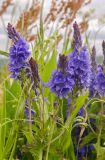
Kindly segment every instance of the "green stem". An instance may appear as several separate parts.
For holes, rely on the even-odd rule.
[[[53,126],[52,127],[50,139],[48,145],[46,155],[46,159],[44,160],[49,160],[48,157],[50,147],[53,134],[54,130],[54,124],[53,123],[55,122],[52,122]]]
[[[43,120],[43,130],[44,128],[44,97],[42,92],[42,105],[43,113],[42,111],[43,115],[42,113],[43,118],[42,116]]]
[[[62,103],[60,107],[61,113],[62,123],[64,123],[63,110],[63,101],[62,99]]]
[[[40,104],[40,119],[42,123],[42,127],[44,130],[44,109],[45,111],[44,106],[44,96],[41,88],[39,84],[39,89],[41,94],[42,102]]]
[[[100,126],[99,130],[100,128],[99,133],[97,143],[98,144],[97,155],[97,160],[99,158],[100,152],[100,148],[99,150],[100,146],[101,136],[103,125],[102,119],[103,121],[102,117],[104,112],[103,103],[102,101],[101,103],[101,109],[100,113],[101,117],[100,115],[100,122],[99,120],[100,125],[98,126]]]
[[[28,95],[27,94],[28,99],[29,113],[29,128],[30,134],[32,137],[33,138],[32,125],[32,119],[31,110],[32,102],[30,94],[32,87],[33,84],[31,84],[29,88]]]
[[[31,102],[30,97],[28,101],[29,105],[29,125],[30,135],[33,136],[32,127],[32,122],[31,118],[32,120],[31,111]]]

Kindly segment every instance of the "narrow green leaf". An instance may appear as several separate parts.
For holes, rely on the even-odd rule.
[[[64,135],[62,140],[63,148],[65,151],[71,144],[71,138],[72,126],[74,122],[74,120],[81,107],[83,106],[88,96],[88,92],[86,92],[83,96],[79,96],[76,101],[75,108],[68,118],[66,125],[67,129],[66,131],[65,129]],[[73,148],[73,145],[72,146]]]
[[[42,79],[44,82],[48,82],[48,80],[49,80],[53,70],[56,69],[56,52],[55,50],[52,54],[52,56],[48,62],[45,66],[43,72],[41,73]]]
[[[0,50],[0,55],[2,55],[8,57],[9,54],[7,52],[3,51]]]
[[[14,144],[11,152],[9,160],[13,160],[13,157],[15,152],[17,139],[17,133],[16,136],[14,140]]]

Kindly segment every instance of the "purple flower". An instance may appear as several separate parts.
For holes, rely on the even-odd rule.
[[[90,66],[90,60],[88,51],[86,47],[86,46],[82,47],[81,47],[79,51],[77,48],[74,48],[73,53],[72,53],[68,55],[69,59],[69,68],[72,68],[74,72],[74,76],[76,87],[79,87],[77,88],[81,89],[89,87],[90,81],[90,75],[91,71]]]
[[[67,100],[67,108],[64,120],[65,123],[70,113],[71,103],[71,99],[69,97]]]
[[[83,116],[84,114],[84,109],[85,108],[81,107],[77,115],[79,116]]]
[[[74,31],[73,38],[73,42],[72,47],[75,48],[75,47],[78,48],[82,46],[82,41],[80,32],[79,27],[76,21],[73,25]]]
[[[29,107],[25,107],[24,113],[25,111],[25,116],[28,120],[29,118]],[[32,118],[35,117],[36,114],[34,110],[32,108],[31,111]]]
[[[27,99],[25,102],[25,108],[24,113],[26,118],[29,119],[29,107]],[[32,118],[34,118],[36,114],[36,113],[32,108],[31,110],[31,114]]]
[[[100,64],[98,67],[97,78],[96,76],[97,86],[97,90],[100,96],[105,96],[105,74],[104,69]]]
[[[57,96],[61,98],[63,97],[67,97],[67,95],[73,91],[73,88],[75,84],[74,80],[72,74],[73,76],[73,72],[72,68],[70,69],[68,69],[68,57],[63,55],[60,55],[58,63],[58,67],[57,70],[53,71],[52,76],[50,80],[47,85],[49,87],[50,87],[51,92],[54,92],[56,95]]]
[[[97,84],[96,79],[97,69],[96,56],[96,50],[94,45],[92,49],[91,62],[91,75],[90,79],[92,80],[90,80],[89,93],[90,97],[95,97],[95,96],[97,92],[97,86],[96,88]]]
[[[52,77],[48,84],[49,85],[52,92],[53,92],[58,96],[62,98],[63,97],[67,97],[68,94],[73,91],[73,87],[75,83],[72,77],[70,72],[64,72],[56,70],[56,72],[55,70],[52,74]]]
[[[83,147],[79,149],[78,154],[79,152],[79,157],[82,156],[82,157],[85,156],[87,148],[88,147],[84,146]]]
[[[75,86],[76,84],[77,89],[81,89],[89,87],[90,79],[90,75],[91,71],[90,66],[90,60],[89,53],[86,46],[82,46],[82,43],[80,31],[78,26],[76,22],[75,22],[73,26],[74,28],[74,34],[73,38],[74,36],[73,43],[73,51],[72,53],[68,55],[69,59],[69,69],[72,68],[74,72]]]
[[[94,150],[94,148],[92,144],[88,145],[86,145],[81,148],[79,148],[78,153],[78,160],[82,160],[80,159],[84,157],[89,153],[93,151],[91,150]]]
[[[9,38],[12,39],[13,43],[12,47],[10,49],[10,54],[9,58],[10,57],[9,61],[10,61],[9,65],[9,69],[11,73],[11,77],[15,79],[19,79],[20,71],[21,73],[22,69],[30,67],[29,66],[28,59],[31,54],[29,50],[29,46],[25,39],[18,34],[15,29],[11,24],[8,24],[8,25],[7,29]]]
[[[92,49],[91,60],[91,68],[92,66],[91,70],[94,72],[96,72],[97,67],[96,56],[96,49],[94,45]]]
[[[103,61],[103,65],[98,65],[97,69],[96,82],[97,84],[96,85],[98,94],[101,96],[105,96],[105,41],[103,41],[102,46],[103,52],[103,56],[104,60]]]
[[[20,36],[19,34],[15,29],[9,22],[7,28],[8,36],[11,40],[12,39],[13,42],[15,43],[19,40]]]
[[[92,97],[96,97],[97,91],[97,87],[96,74],[93,72],[91,72],[91,77],[89,89],[89,96]]]

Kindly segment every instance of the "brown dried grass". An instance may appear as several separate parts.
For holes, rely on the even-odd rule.
[[[76,16],[80,10],[81,10],[82,6],[88,5],[93,0],[69,0],[63,1],[65,0],[60,0],[59,2],[56,0],[52,0],[51,3],[51,5],[48,12],[45,17],[43,21],[44,21],[44,28],[46,29],[51,22],[55,23],[58,18],[59,20],[59,22],[58,27],[60,23],[60,28],[66,28],[66,27],[71,25],[76,17]],[[23,14],[21,14],[19,19],[17,22],[16,27],[19,32],[23,32],[22,33],[28,41],[32,41],[36,39],[37,37],[36,33],[34,34],[32,34],[32,31],[36,23],[38,19],[39,21],[39,16],[41,12],[41,4],[39,0],[33,0],[32,6],[27,10],[25,10]],[[88,24],[89,16],[85,17],[83,14],[82,20],[80,24],[80,26],[81,32],[85,32],[88,28],[89,25]],[[8,7],[12,4],[12,0],[5,0],[2,5],[1,8],[0,12],[0,16],[5,13]],[[71,32],[71,28],[70,31],[67,33],[70,34]]]
[[[39,1],[33,1],[33,3],[30,9],[29,10],[24,12],[20,17],[17,23],[16,27],[19,32],[20,32],[22,28],[22,32],[24,36],[25,36],[28,41],[32,41],[36,39],[36,35],[32,34],[31,35],[31,31],[33,27],[33,25],[37,20],[40,13],[41,7],[41,5]]]
[[[18,30],[20,29],[22,25],[26,28],[23,29],[27,30],[28,27],[34,23],[37,19],[40,12],[41,7],[40,2],[36,1],[38,2],[34,2],[31,8],[27,11],[26,11],[23,13],[18,21],[16,26]]]
[[[51,22],[49,21],[55,21],[59,16],[60,14],[60,22],[62,23],[62,27],[66,27],[66,26],[71,24],[76,17],[77,12],[81,9],[81,7],[90,3],[92,1],[88,0],[90,1],[80,0],[69,0],[65,2],[66,1],[62,0],[57,4],[57,1],[56,0],[52,0],[51,6],[49,12],[46,17],[44,21],[44,23],[48,24],[49,23]]]
[[[0,11],[0,16],[1,16],[6,12],[8,7],[11,5],[12,5],[12,0],[6,0],[2,3]]]

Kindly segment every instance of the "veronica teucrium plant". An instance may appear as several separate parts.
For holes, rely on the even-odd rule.
[[[54,71],[53,71],[51,79],[48,83],[47,86],[50,87],[52,93],[53,91],[56,95],[57,96],[61,98],[64,97],[66,98],[70,92],[71,93],[73,90],[73,86],[74,88],[75,82],[73,76],[73,71],[72,67],[71,69],[68,68],[69,60],[67,56],[63,55],[59,55],[59,59],[57,69]]]
[[[96,82],[97,69],[96,56],[96,49],[94,45],[92,49],[91,60],[91,76],[90,80],[89,93],[90,97],[95,97],[97,93],[97,80]]]
[[[31,52],[29,50],[29,46],[25,39],[18,34],[20,33],[17,33],[14,27],[9,23],[7,29],[9,38],[12,40],[12,45],[10,49],[9,60],[10,61],[9,65],[9,69],[11,73],[11,77],[15,79],[19,79],[21,77],[20,73],[21,75],[21,71],[27,68],[29,64],[28,63],[29,57],[31,56]]]
[[[32,117],[34,112],[36,112],[33,110],[32,112],[32,102],[35,97],[39,95],[40,91],[39,90],[39,85],[40,79],[38,73],[38,67],[36,61],[31,57],[32,55],[30,51],[29,50],[29,45],[27,41],[21,36],[19,34],[11,24],[9,23],[7,27],[8,35],[9,37],[12,41],[12,45],[9,51],[9,69],[11,73],[11,78],[14,78],[15,80],[19,80],[24,91],[26,100],[24,103],[25,103],[25,112],[24,112],[27,119],[29,119],[30,133],[32,136]],[[35,113],[34,115],[35,118]],[[33,93],[34,91],[34,95]]]
[[[90,62],[90,57],[88,49],[85,45],[82,45],[82,41],[80,33],[79,28],[76,22],[75,22],[73,26],[74,28],[74,32],[73,47],[73,51],[72,53],[68,55],[69,59],[69,68],[72,68],[74,73],[75,84],[76,88],[81,90],[89,87],[90,81],[90,75],[91,71]]]
[[[104,97],[105,95],[105,43],[104,40],[102,44],[103,54],[103,58],[104,56],[103,60],[103,64],[102,65],[98,65],[97,71],[97,75],[96,79],[97,83],[97,90],[99,94],[99,95]]]

